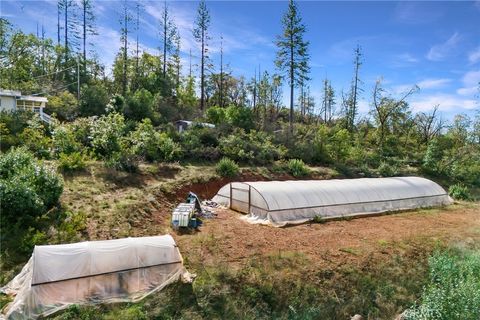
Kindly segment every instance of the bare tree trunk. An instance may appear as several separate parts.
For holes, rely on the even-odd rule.
[[[124,13],[124,35],[123,39],[124,41],[123,46],[124,44],[123,53],[123,66],[122,85],[122,95],[124,96],[126,95],[127,87],[127,70],[128,48],[128,22],[127,7],[125,2]]]
[[[220,99],[220,107],[224,108],[223,107],[223,37],[221,37],[220,60],[220,83],[219,87]]]
[[[83,8],[83,54],[84,68],[86,68],[86,38],[87,30],[86,19],[87,9],[86,4],[87,6],[86,0],[82,0]]]
[[[256,99],[257,91],[256,93],[257,87],[256,69],[255,67],[254,76],[254,80],[253,97],[253,108],[254,114],[256,111]]]
[[[60,9],[60,1],[57,5],[57,45],[59,45],[61,40],[60,37],[60,14],[61,16]]]
[[[289,129],[291,135],[293,132],[293,125],[294,105],[294,65],[293,67],[294,59],[294,52],[293,39],[293,35],[291,35],[290,38],[291,43],[290,44],[290,96],[290,104],[289,125]]]
[[[64,25],[64,38],[65,56],[65,63],[67,63],[68,59],[68,18],[68,0],[63,3],[65,3],[64,8],[64,14],[65,18]]]
[[[166,73],[167,53],[167,44],[168,38],[167,40],[168,34],[167,35],[168,29],[168,23],[167,18],[168,12],[167,14],[166,2],[165,5],[164,10],[163,37],[163,76],[164,80],[166,77]]]
[[[201,48],[202,52],[201,53],[201,99],[200,108],[202,112],[204,111],[205,107],[205,100],[204,81],[204,75],[205,59],[204,55],[205,45],[205,31],[202,27]]]
[[[137,2],[136,23],[136,64],[136,83],[138,82],[139,74],[139,35],[138,37],[139,31],[139,12],[140,8],[138,3]]]

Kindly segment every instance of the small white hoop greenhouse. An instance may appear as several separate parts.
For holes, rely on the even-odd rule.
[[[35,246],[32,256],[19,274],[1,290],[5,293],[15,295],[15,299],[6,309],[5,318],[10,319],[29,319],[46,316],[65,308],[72,304],[104,303],[113,302],[135,302],[177,280],[185,272],[182,257],[171,235],[160,236],[84,242],[68,244]]]
[[[254,223],[264,223],[276,226],[303,223],[317,217],[328,218],[365,215],[393,211],[452,204],[452,200],[441,186],[430,180],[418,177],[395,177],[393,178],[371,178],[332,180],[287,181],[233,182],[222,187],[218,192],[213,201],[237,211],[248,214],[247,221]]]

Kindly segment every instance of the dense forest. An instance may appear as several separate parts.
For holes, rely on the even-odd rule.
[[[93,45],[97,32],[94,0],[58,0],[57,39],[46,38],[43,27],[35,34],[26,34],[7,18],[0,18],[0,88],[18,90],[23,93],[48,97],[46,112],[56,120],[47,125],[32,113],[19,111],[0,113],[1,153],[0,163],[2,256],[9,258],[20,240],[20,252],[30,252],[33,245],[42,241],[37,236],[44,227],[45,213],[53,213],[63,189],[63,178],[56,170],[64,174],[81,171],[93,160],[119,172],[136,172],[142,163],[178,162],[183,163],[219,163],[218,172],[222,175],[236,175],[239,166],[265,166],[289,170],[295,176],[305,175],[309,166],[333,167],[345,177],[386,177],[402,175],[421,175],[431,177],[448,189],[456,199],[477,199],[480,186],[480,111],[473,118],[461,113],[448,121],[443,118],[437,105],[428,112],[413,112],[408,100],[420,89],[414,86],[398,97],[389,92],[380,78],[371,89],[362,82],[362,70],[367,60],[360,45],[352,49],[352,78],[345,80],[349,89],[345,91],[333,87],[329,79],[325,79],[321,88],[311,88],[309,42],[304,38],[305,28],[297,4],[291,0],[281,21],[282,29],[273,41],[277,49],[276,69],[263,71],[253,77],[234,76],[221,51],[220,65],[214,65],[209,52],[211,16],[206,1],[200,1],[192,30],[200,51],[185,64],[180,56],[181,35],[172,18],[175,14],[166,3],[159,26],[158,55],[140,50],[138,36],[141,32],[141,3],[123,1],[119,25],[121,47],[111,66],[102,65]],[[180,133],[174,128],[177,120],[194,121],[192,128]],[[369,114],[359,114],[359,95],[368,98],[370,108]],[[321,92],[322,99],[315,101],[312,91]],[[480,103],[480,84],[476,100]]]

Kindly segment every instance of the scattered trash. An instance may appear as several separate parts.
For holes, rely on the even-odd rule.
[[[214,212],[210,210],[206,209],[204,209],[199,215],[200,217],[209,219],[214,218],[218,215]]]
[[[203,217],[209,219],[214,218],[218,215],[211,209],[218,208],[219,206],[216,202],[209,200],[204,200],[202,203],[202,210],[200,214]]]
[[[202,206],[205,206],[213,208],[218,208],[220,205],[217,203],[211,200],[205,200],[202,202]]]
[[[188,270],[181,275],[181,281],[186,284],[190,284],[193,283],[193,282],[197,276],[197,275],[193,273],[189,273]]]

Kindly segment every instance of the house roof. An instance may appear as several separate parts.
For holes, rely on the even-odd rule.
[[[42,97],[32,96],[28,95],[28,96],[23,95],[18,98],[20,100],[32,101],[41,102],[48,102],[48,99],[46,97]]]
[[[19,97],[21,96],[21,92],[19,91],[12,90],[0,89],[0,96],[8,96]]]
[[[48,102],[48,99],[45,97],[41,97],[29,95],[22,95],[20,91],[3,89],[0,89],[0,96],[8,96],[15,97],[16,99],[28,101],[44,102]]]

